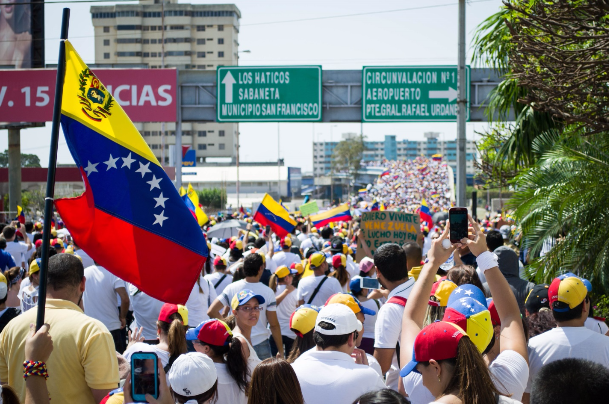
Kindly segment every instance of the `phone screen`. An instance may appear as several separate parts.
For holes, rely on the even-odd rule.
[[[360,282],[360,286],[363,288],[372,289],[379,289],[380,287],[378,279],[374,278],[371,278],[363,277]]]
[[[265,228],[265,233],[268,235],[270,232],[271,228],[268,224]]]
[[[462,239],[468,237],[468,216],[467,209],[463,208],[459,208],[455,209],[451,209],[449,212],[450,230],[450,238],[451,242],[458,242]]]
[[[147,393],[156,398],[158,397],[158,371],[156,361],[154,358],[140,358],[132,357],[132,391],[134,399],[141,400]]]

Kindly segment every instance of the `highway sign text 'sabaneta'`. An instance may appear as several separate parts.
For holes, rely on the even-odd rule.
[[[217,122],[243,122],[280,121],[302,122],[320,121],[322,117],[322,71],[321,66],[276,66],[272,67],[240,66],[229,67],[225,66],[217,68]]]
[[[362,122],[368,122],[412,121],[419,122],[456,122],[457,116],[457,66],[389,66],[385,67],[364,67],[362,78]],[[467,111],[467,120],[469,120],[470,67],[466,66]]]

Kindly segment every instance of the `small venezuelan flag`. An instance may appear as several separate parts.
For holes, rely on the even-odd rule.
[[[383,173],[381,173],[380,177],[384,177],[385,176],[390,175],[390,171],[388,170],[384,171]]]
[[[331,223],[343,221],[347,221],[352,219],[348,202],[337,207],[321,213],[316,215],[312,215],[310,218],[312,222],[313,226],[319,228]]]
[[[423,221],[427,222],[428,226],[431,226],[433,224],[433,220],[431,214],[431,212],[427,204],[425,199],[422,199],[421,204],[421,206],[419,210],[421,221]]]
[[[25,219],[24,212],[21,206],[17,205],[17,218],[16,218],[21,224],[25,224]]]
[[[297,224],[289,215],[288,211],[280,204],[273,199],[269,194],[265,194],[254,216],[254,220],[265,226],[268,225],[279,237],[283,237],[292,231]]]
[[[185,304],[208,256],[207,243],[193,215],[143,138],[121,107],[90,69],[86,66],[69,41],[65,41],[66,51],[66,70],[61,111],[61,125],[71,154],[80,170],[85,186],[85,192],[79,197],[56,199],[55,205],[75,241],[99,264],[152,297],[167,303]],[[122,245],[109,254],[109,249],[118,235]],[[166,275],[168,267],[172,269],[171,276]]]

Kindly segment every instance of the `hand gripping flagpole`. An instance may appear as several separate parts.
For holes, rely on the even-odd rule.
[[[70,12],[70,8],[64,8],[63,10],[56,81],[50,149],[47,180],[46,196],[45,198],[42,252],[40,270],[39,291],[36,326],[36,330],[40,329],[44,323],[47,285],[47,272],[49,257],[51,224],[51,220],[53,212],[55,176],[60,122],[64,80],[65,76],[65,41],[68,37],[68,33]]]

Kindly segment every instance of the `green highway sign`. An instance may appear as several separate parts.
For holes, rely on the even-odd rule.
[[[270,67],[244,66],[225,66],[217,68],[217,122],[312,122],[321,121],[322,115],[322,71],[321,66],[274,66]]]
[[[457,116],[457,66],[394,66],[378,67],[363,67],[362,82],[362,122],[456,122]],[[470,67],[466,66],[466,95],[468,102],[466,115],[469,122],[470,78]]]

